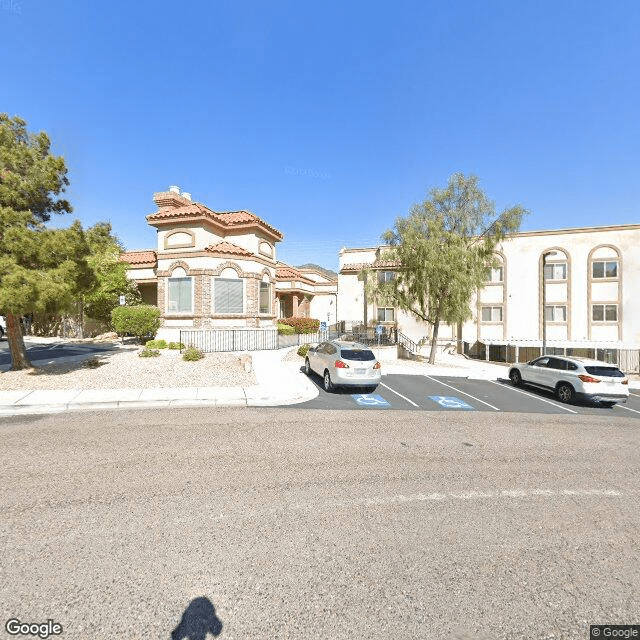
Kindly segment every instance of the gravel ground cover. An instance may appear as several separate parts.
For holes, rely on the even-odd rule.
[[[225,353],[207,353],[203,359],[192,362],[184,361],[179,351],[163,349],[160,356],[143,358],[137,356],[141,349],[132,348],[89,358],[80,362],[52,364],[33,369],[0,373],[0,390],[100,389],[231,386],[249,386],[257,384],[254,372],[247,372],[239,362],[237,354]],[[97,361],[98,366],[90,366],[91,361]]]

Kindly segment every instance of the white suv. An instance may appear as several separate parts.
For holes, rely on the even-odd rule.
[[[509,373],[509,378],[514,386],[519,386],[525,383],[554,391],[560,401],[570,403],[579,398],[599,402],[607,406],[627,402],[629,396],[628,379],[616,366],[602,361],[570,357],[546,355],[535,359],[528,363],[519,363],[512,366]]]

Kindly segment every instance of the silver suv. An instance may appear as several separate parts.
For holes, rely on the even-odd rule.
[[[509,373],[509,378],[514,386],[519,386],[525,383],[554,391],[559,400],[570,403],[577,399],[584,399],[599,402],[607,406],[627,402],[629,396],[628,379],[615,365],[601,361],[570,357],[545,355],[526,363],[519,363],[512,366]]]
[[[336,340],[322,343],[309,349],[305,361],[305,372],[309,375],[312,371],[323,377],[324,389],[328,392],[339,386],[369,387],[372,391],[377,386],[381,379],[381,364],[377,360],[373,352],[365,345],[355,342]]]

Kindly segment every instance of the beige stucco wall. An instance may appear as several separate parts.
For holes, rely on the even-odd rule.
[[[640,256],[640,225],[524,233],[504,241],[498,248],[504,256],[504,276],[502,285],[489,285],[479,292],[480,305],[475,298],[471,301],[472,318],[463,325],[463,339],[472,343],[478,339],[540,341],[542,337],[542,253],[554,249],[558,255],[548,258],[549,262],[567,259],[567,279],[562,281],[546,281],[546,305],[559,304],[567,306],[567,323],[547,323],[547,340],[598,341],[619,341],[634,345],[640,344]],[[363,283],[358,281],[356,274],[339,274],[339,319],[362,322]],[[612,259],[618,254],[607,247],[598,249],[602,245],[612,245],[620,254],[618,280],[592,280],[590,261],[594,259]],[[591,319],[591,306],[595,303],[618,303],[618,323],[594,323]],[[340,266],[347,264],[371,263],[375,260],[376,248],[341,250]],[[411,337],[429,334],[428,326],[398,313],[398,323],[404,326],[403,332]],[[503,323],[485,323],[481,321],[480,308],[484,304],[503,306]],[[369,318],[376,318],[374,309],[370,307]]]

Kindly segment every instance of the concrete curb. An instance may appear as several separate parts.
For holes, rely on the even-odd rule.
[[[287,362],[282,360],[283,351],[252,352],[252,364],[259,384],[248,387],[204,387],[113,389],[24,390],[0,391],[0,417],[27,415],[40,415],[74,411],[184,407],[268,407],[300,404],[319,396],[318,387],[303,373],[300,362]],[[508,368],[500,365],[473,363],[463,367],[452,364],[430,365],[383,360],[384,374],[396,374],[458,377],[481,380],[494,380],[507,377]],[[640,389],[640,381],[630,381],[629,388],[636,390]],[[83,360],[87,355],[77,355],[65,361]],[[37,364],[48,364],[47,360]]]

